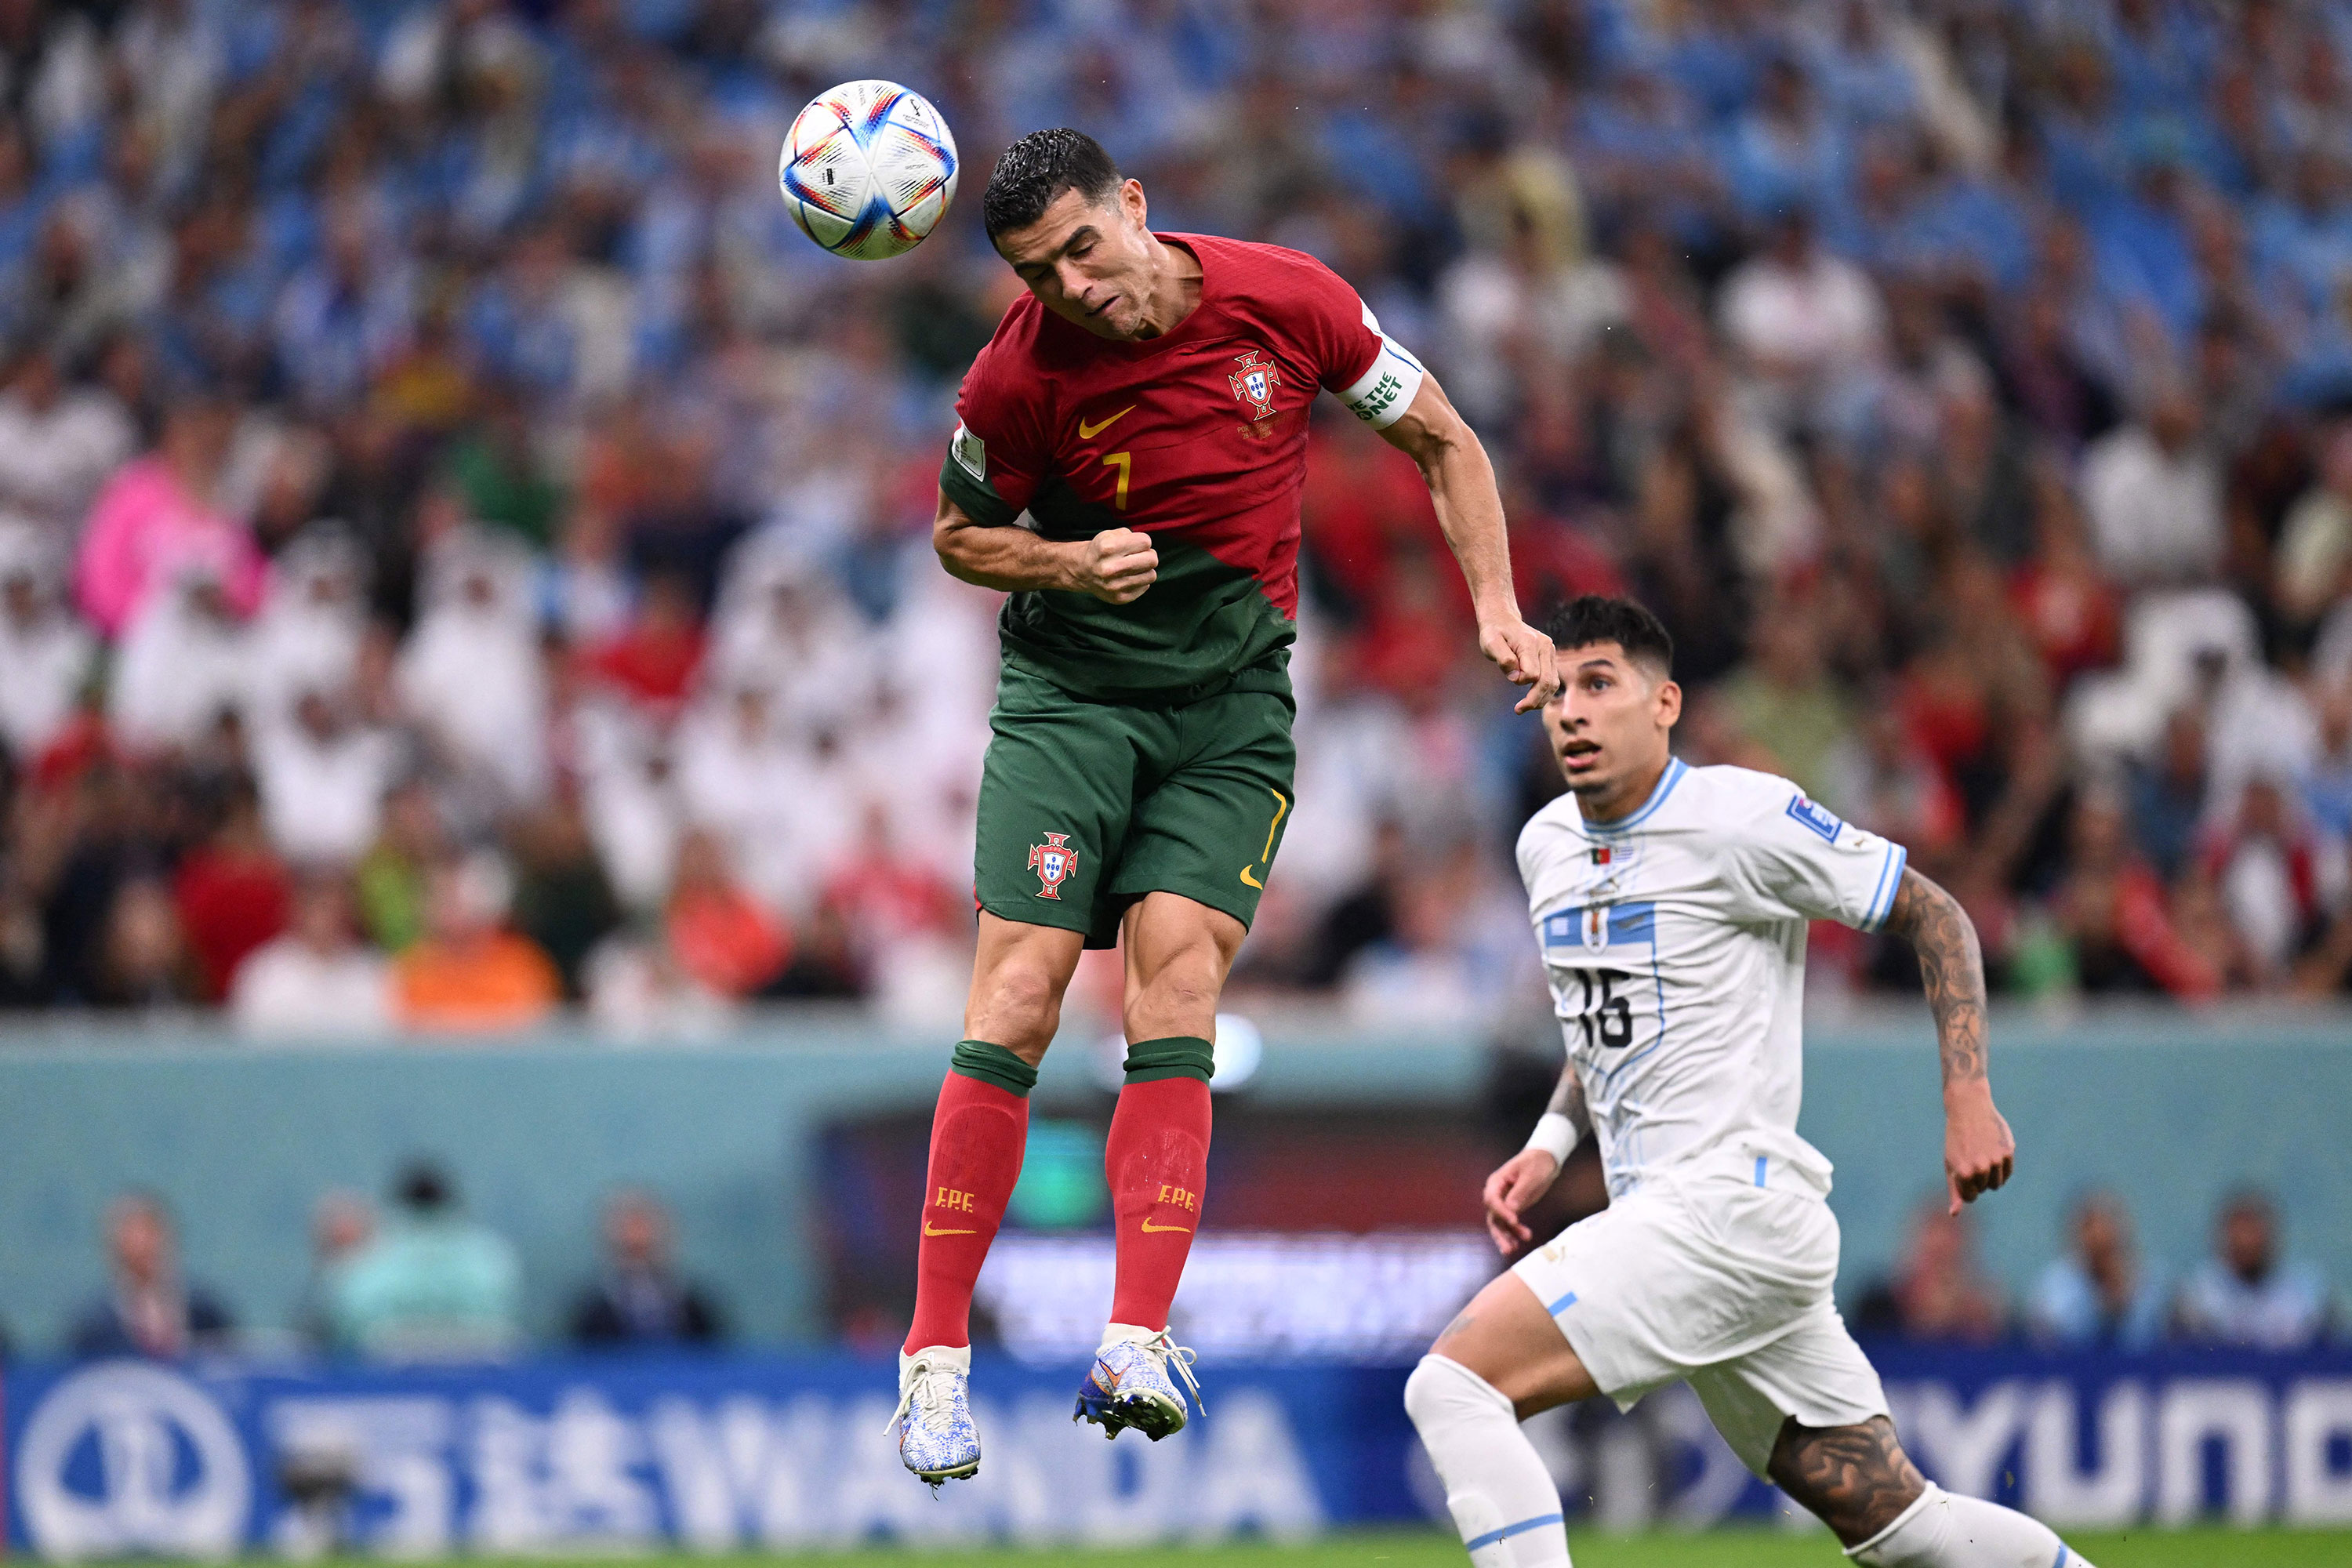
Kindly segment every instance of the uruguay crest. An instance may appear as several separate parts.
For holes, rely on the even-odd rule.
[[[1588,906],[1582,912],[1581,928],[1582,945],[1589,951],[1597,952],[1605,950],[1610,943],[1609,908],[1605,905]]]
[[[1041,886],[1036,897],[1058,900],[1058,886],[1075,872],[1078,858],[1078,852],[1066,846],[1067,834],[1049,833],[1044,835],[1045,844],[1031,846],[1026,868],[1040,878]]]
[[[1273,414],[1272,400],[1275,389],[1282,384],[1277,366],[1265,361],[1263,351],[1254,349],[1234,357],[1241,368],[1229,377],[1235,397],[1250,405],[1253,421]]]

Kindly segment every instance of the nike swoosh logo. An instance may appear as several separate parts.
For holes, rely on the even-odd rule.
[[[1077,427],[1080,439],[1091,439],[1138,405],[1131,405],[1091,426],[1082,418]]]
[[[976,1229],[940,1229],[933,1227],[927,1219],[923,1226],[922,1234],[927,1237],[940,1237],[958,1236],[977,1234]]]
[[[1239,873],[1240,879],[1252,888],[1263,890],[1263,883],[1252,875],[1250,868],[1244,867]]]
[[[1146,1233],[1178,1232],[1190,1233],[1192,1227],[1155,1226],[1147,1219],[1141,1225],[1141,1230]]]

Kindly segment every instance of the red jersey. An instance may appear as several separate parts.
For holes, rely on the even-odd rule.
[[[1353,289],[1315,258],[1280,247],[1172,233],[1158,237],[1192,252],[1202,267],[1201,299],[1191,313],[1162,337],[1132,342],[1100,338],[1049,312],[1030,294],[1017,298],[964,380],[958,407],[961,423],[940,478],[943,493],[982,525],[1013,524],[1025,511],[1042,537],[1077,541],[1121,525],[1150,534],[1160,561],[1156,582],[1133,603],[1113,606],[1085,594],[1048,590],[1013,594],[999,623],[1005,653],[1080,695],[1149,699],[1215,689],[1259,666],[1285,681],[1286,648],[1295,637],[1297,569],[1309,407],[1318,387],[1331,389],[1363,420],[1384,428],[1408,407],[1424,373],[1416,359],[1387,339]]]

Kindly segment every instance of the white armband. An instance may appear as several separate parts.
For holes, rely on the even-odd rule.
[[[1548,1111],[1542,1115],[1522,1151],[1540,1149],[1553,1156],[1557,1163],[1564,1167],[1569,1156],[1580,1140],[1579,1131],[1570,1118],[1560,1113]]]
[[[960,422],[950,441],[950,456],[975,481],[984,485],[988,482],[984,442]]]
[[[1336,395],[1355,416],[1378,430],[1391,426],[1408,410],[1426,374],[1417,358],[1382,333],[1370,308],[1363,308],[1364,325],[1380,336],[1381,349],[1370,368],[1354,383]]]

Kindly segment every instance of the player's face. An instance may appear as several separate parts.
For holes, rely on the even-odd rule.
[[[1651,784],[1668,761],[1670,731],[1680,712],[1679,686],[1636,664],[1613,642],[1559,649],[1563,683],[1560,691],[1542,709],[1548,741],[1570,790],[1593,805],[1607,805],[1612,795]]]
[[[1132,341],[1145,325],[1145,310],[1153,295],[1159,248],[1147,227],[1147,209],[1140,184],[1129,178],[1108,203],[1097,203],[1075,189],[1063,192],[1034,224],[997,236],[996,247],[1045,308],[1101,337]]]

